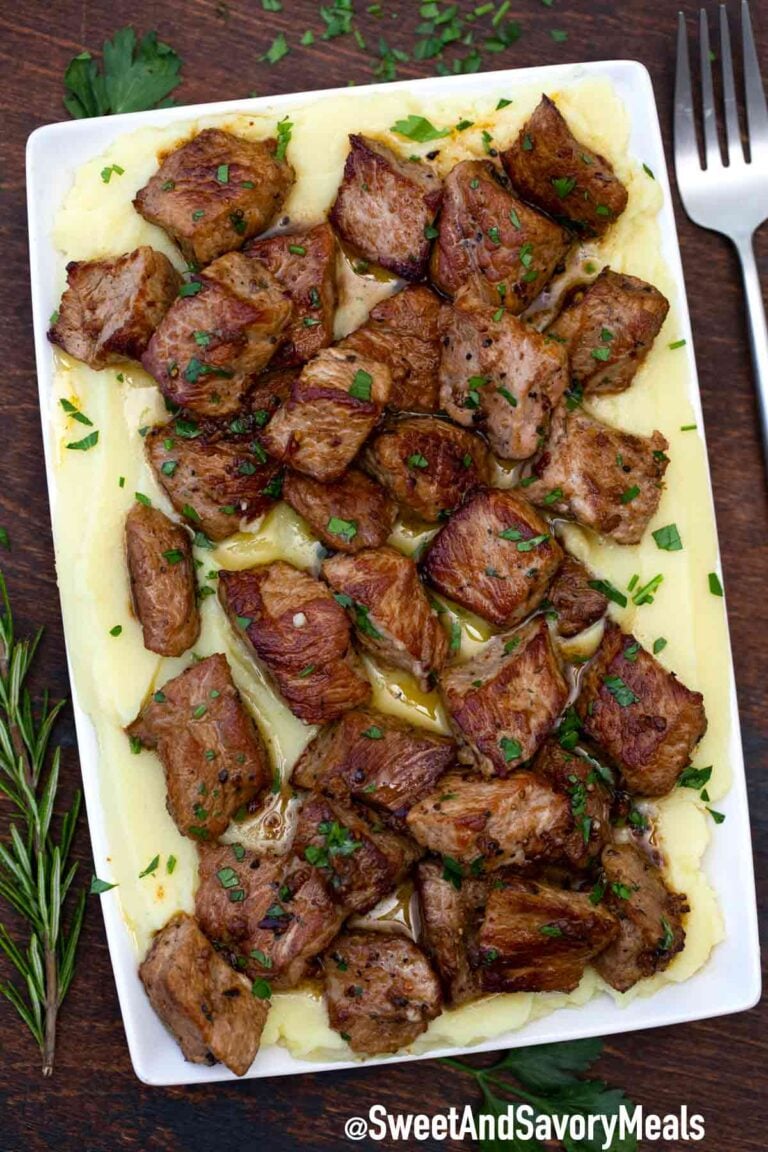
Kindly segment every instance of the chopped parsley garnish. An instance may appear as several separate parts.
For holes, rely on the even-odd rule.
[[[139,874],[138,878],[143,878],[154,873],[157,869],[159,865],[159,855],[156,855],[144,869]]]
[[[522,745],[515,739],[503,736],[499,742],[499,747],[502,752],[505,762],[508,763],[513,760],[521,758],[522,752]]]
[[[658,655],[667,645],[668,641],[664,637],[660,637],[655,640],[653,644],[652,649],[654,655]]]
[[[292,132],[293,124],[286,115],[277,125],[277,145],[275,153],[275,159],[279,162],[284,160],[287,152],[287,148],[292,136]]]
[[[603,579],[594,579],[587,581],[588,586],[604,595],[608,600],[613,602],[622,607],[627,606],[627,597],[612,584],[608,581]]]
[[[257,58],[260,62],[266,62],[272,65],[276,64],[288,54],[290,50],[284,33],[280,32],[275,38],[267,51],[261,56]]]
[[[362,734],[365,738],[373,740],[380,740],[384,738],[384,733],[382,729],[375,725],[372,726],[365,730]]]
[[[558,925],[552,924],[545,924],[540,926],[538,930],[543,936],[555,938],[561,937],[563,934],[562,930]]]
[[[659,550],[670,551],[678,551],[684,549],[677,525],[673,523],[651,532]]]
[[[117,637],[121,635],[123,630],[122,625],[118,624],[109,629],[109,634],[114,637]]]
[[[555,177],[551,181],[558,198],[563,199],[569,195],[574,189],[576,185],[576,180],[571,177],[563,177],[559,178]]]
[[[669,343],[668,348],[671,350],[675,350],[680,348],[686,345],[686,339],[683,338],[673,342]]]
[[[722,584],[718,575],[715,571],[708,574],[708,584],[710,593],[715,596],[720,597],[724,597],[724,592]]]
[[[356,372],[349,390],[349,395],[356,399],[367,401],[371,401],[372,386],[373,380],[370,374],[366,371],[359,368]]]
[[[428,461],[426,457],[419,453],[411,454],[407,459],[407,464],[409,468],[415,468],[424,470],[428,468]]]
[[[392,132],[411,140],[420,143],[428,142],[446,137],[451,134],[451,128],[438,129],[426,118],[411,114],[406,119],[397,121],[390,127]]]
[[[639,698],[620,676],[610,675],[603,678],[603,682],[620,707],[624,708],[639,702]]]
[[[684,787],[699,790],[703,788],[709,783],[712,773],[712,767],[700,768],[696,768],[692,766],[688,766],[683,770],[678,779],[677,784],[680,787]]]
[[[327,528],[328,532],[343,539],[348,542],[354,538],[358,530],[356,521],[352,520],[346,520],[333,516],[328,519]]]
[[[65,448],[72,450],[86,451],[93,447],[98,443],[99,437],[99,431],[95,430],[83,438],[77,441],[67,443]]]

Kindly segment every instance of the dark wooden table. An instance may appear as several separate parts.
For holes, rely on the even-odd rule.
[[[25,140],[34,127],[63,117],[62,75],[70,58],[131,21],[141,31],[156,27],[184,58],[184,84],[176,96],[185,103],[371,81],[370,59],[349,36],[295,50],[275,68],[256,61],[281,30],[295,43],[304,28],[323,29],[315,2],[284,0],[281,13],[264,12],[258,0],[168,0],[161,6],[142,0],[58,0],[57,4],[7,0],[0,8],[0,245],[5,271],[0,280],[0,383],[4,431],[0,463],[0,523],[11,533],[12,551],[1,555],[21,626],[46,625],[41,674],[56,695],[68,693],[40,438],[28,284],[24,170]],[[186,1089],[147,1089],[136,1080],[129,1061],[101,918],[94,902],[87,916],[76,980],[63,1013],[55,1078],[40,1080],[37,1051],[8,1006],[0,1002],[0,1152],[91,1152],[216,1149],[311,1150],[354,1147],[342,1134],[343,1119],[381,1101],[394,1110],[435,1112],[473,1099],[473,1083],[435,1061],[356,1072]],[[758,879],[765,882],[768,847],[768,714],[766,707],[768,616],[768,512],[736,259],[723,240],[691,225],[676,204],[704,401],[747,763]],[[665,1112],[686,1103],[707,1118],[706,1148],[718,1152],[763,1152],[768,1114],[768,1011],[762,1006],[740,1016],[615,1038],[609,1042],[599,1070],[648,1108]],[[649,66],[669,144],[676,8],[667,0],[556,0],[551,7],[536,0],[516,0],[509,13],[524,29],[517,44],[485,62],[490,68],[592,59],[635,58]],[[376,21],[359,0],[360,26],[372,44],[380,34],[393,46],[409,49],[418,17],[414,0],[387,0],[383,9],[401,14]],[[70,717],[61,724],[68,786],[76,785],[78,769]],[[763,70],[768,70],[768,7],[756,1],[753,6]],[[83,822],[76,845],[84,875],[92,872],[88,835]],[[400,76],[428,75],[429,65],[405,64]],[[764,284],[768,284],[768,231],[760,249]],[[553,41],[551,28],[566,30],[567,42]],[[692,17],[699,4],[685,0],[683,6]]]

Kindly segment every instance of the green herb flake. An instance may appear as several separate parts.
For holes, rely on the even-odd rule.
[[[652,532],[652,536],[659,549],[670,552],[679,551],[683,549],[683,544],[676,524],[672,523]]]
[[[444,138],[451,134],[451,128],[438,129],[426,118],[411,114],[406,119],[397,121],[390,127],[392,132],[418,143],[424,143]]]
[[[142,878],[154,874],[158,867],[160,859],[158,854],[153,858],[143,871],[139,872],[138,878]]]
[[[352,383],[349,389],[349,395],[356,399],[367,402],[371,401],[373,378],[366,370],[358,369],[355,373]]]
[[[724,597],[724,592],[722,584],[718,575],[715,571],[708,574],[708,585],[710,593],[715,596],[720,597]]]

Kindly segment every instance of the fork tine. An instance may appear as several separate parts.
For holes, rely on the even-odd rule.
[[[680,180],[679,166],[694,161],[700,166],[700,161],[694,119],[687,31],[683,12],[678,12],[678,28],[674,112],[674,133],[676,169]]]
[[[708,21],[707,12],[702,8],[699,13],[700,33],[700,58],[703,120],[706,168],[710,169],[722,163],[722,157],[719,146],[713,88]]]
[[[748,0],[742,0],[742,27],[747,118],[749,134],[750,156],[753,157],[757,149],[768,149],[768,108],[766,104],[766,97],[761,78],[760,69],[752,27]]]
[[[728,16],[726,6],[722,3],[719,10],[723,89],[723,96],[725,112],[728,153],[730,165],[741,163],[744,159],[735,89]]]

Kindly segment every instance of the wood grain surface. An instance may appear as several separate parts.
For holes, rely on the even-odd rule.
[[[186,103],[372,81],[370,59],[349,36],[295,50],[275,68],[257,60],[281,30],[295,43],[304,28],[323,29],[313,0],[283,0],[282,12],[264,12],[258,0],[179,0],[94,3],[89,0],[4,0],[0,6],[0,239],[5,271],[0,281],[0,388],[3,434],[0,456],[0,522],[10,533],[12,550],[0,555],[22,628],[46,625],[39,676],[58,696],[68,692],[39,424],[29,295],[23,155],[28,134],[39,125],[66,117],[61,101],[63,72],[70,58],[85,48],[99,50],[103,39],[128,22],[142,32],[155,27],[184,59],[184,83],[175,96]],[[95,901],[89,906],[76,979],[62,1015],[56,1073],[50,1082],[39,1079],[37,1051],[8,1006],[0,1002],[0,1152],[177,1152],[351,1148],[342,1131],[344,1119],[382,1101],[392,1110],[435,1112],[474,1100],[473,1082],[436,1061],[341,1073],[172,1090],[150,1089],[137,1082],[129,1061],[100,912]],[[749,783],[756,865],[764,903],[768,841],[768,713],[765,694],[768,675],[768,511],[736,259],[724,239],[691,226],[675,202],[704,401]],[[708,1121],[704,1148],[716,1152],[764,1152],[768,1119],[768,1012],[764,1005],[743,1015],[614,1038],[607,1043],[600,1073],[651,1110],[675,1110],[685,1102]],[[511,67],[590,59],[635,58],[651,71],[667,145],[670,138],[676,8],[669,0],[515,0],[508,14],[522,25],[521,39],[503,54],[485,58],[486,66]],[[393,47],[410,48],[419,14],[414,0],[384,0],[385,18],[376,20],[358,0],[359,26],[372,43],[382,34]],[[77,786],[78,768],[72,721],[67,714],[58,731],[64,744],[67,787]],[[768,3],[753,0],[759,53],[768,74]],[[75,846],[84,876],[91,873],[90,848],[84,820]],[[768,284],[768,229],[758,244],[764,285]],[[430,74],[428,63],[401,66],[401,77]],[[554,42],[551,28],[567,31],[567,42]],[[681,5],[692,18],[699,4],[686,0]],[[461,1146],[426,1142],[425,1149]],[[394,1146],[364,1141],[357,1148]]]

